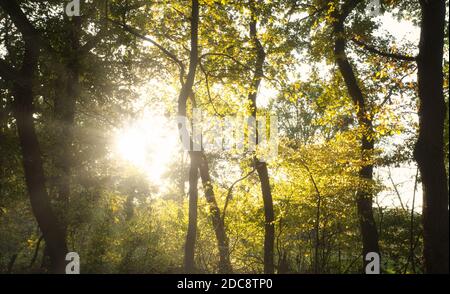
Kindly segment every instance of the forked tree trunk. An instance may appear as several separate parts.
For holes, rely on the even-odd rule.
[[[232,273],[232,268],[230,260],[229,245],[229,241],[226,232],[223,219],[222,219],[220,210],[215,197],[214,193],[207,160],[205,155],[204,156],[203,152],[197,154],[200,165],[199,166],[200,175],[205,193],[206,200],[209,205],[211,218],[215,233],[218,245],[219,253],[219,273]]]
[[[189,151],[191,163],[199,167],[200,176],[205,193],[205,197],[208,203],[210,210],[211,218],[218,245],[220,261],[219,262],[219,273],[231,273],[232,269],[229,254],[229,244],[221,214],[215,198],[207,160],[203,151]],[[191,48],[189,62],[189,68],[186,80],[183,84],[178,99],[178,115],[185,118],[187,113],[186,107],[188,98],[192,92],[198,60],[198,36],[199,14],[199,4],[198,0],[192,0],[192,11],[190,20],[191,28]],[[195,253],[195,235],[191,235],[190,240],[192,248],[189,248],[189,254]],[[190,264],[185,264],[185,270],[193,264],[192,256],[185,256],[185,262],[189,260]],[[195,225],[190,223],[189,226],[192,227]],[[193,217],[192,221],[197,221]],[[189,141],[193,142],[191,137]]]

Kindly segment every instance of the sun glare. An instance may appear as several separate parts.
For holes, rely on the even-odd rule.
[[[115,152],[119,157],[140,170],[146,174],[150,181],[161,181],[163,175],[167,170],[169,165],[179,150],[179,145],[176,127],[168,117],[146,111],[139,119],[129,123],[127,126],[118,130],[115,137]]]

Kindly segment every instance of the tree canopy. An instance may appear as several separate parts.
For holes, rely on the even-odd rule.
[[[448,0],[366,0],[274,0],[128,0],[66,1],[0,0],[0,273],[63,273],[68,251],[79,254],[82,273],[364,273],[368,264],[367,254],[374,252],[381,257],[381,273],[448,273],[448,118],[449,74]]]

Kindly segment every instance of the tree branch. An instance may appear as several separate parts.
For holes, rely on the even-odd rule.
[[[21,9],[17,1],[9,0],[0,0],[0,7],[2,7],[9,16],[24,38],[28,39],[34,42],[40,42],[39,34],[37,31],[27,18]]]
[[[226,211],[229,201],[231,200],[232,195],[232,191],[235,185],[249,177],[252,174],[257,170],[254,167],[251,171],[244,176],[236,180],[228,189],[226,198],[222,214],[222,219],[224,223],[225,219]]]
[[[84,56],[97,46],[97,45],[102,39],[106,34],[107,29],[102,29],[95,35],[90,37],[86,43],[80,48],[80,52],[79,52],[81,56]]]
[[[149,42],[153,45],[155,46],[171,60],[176,63],[179,67],[181,72],[180,75],[180,79],[183,84],[183,79],[185,72],[185,67],[183,63],[176,55],[165,48],[154,40],[147,36],[146,36],[137,29],[120,22],[112,19],[108,18],[108,21],[120,27],[126,31],[137,37],[141,39]]]
[[[416,61],[418,57],[409,56],[396,53],[384,52],[376,48],[375,46],[367,44],[355,38],[351,38],[351,41],[371,53],[385,57],[391,58],[396,60],[407,61]]]

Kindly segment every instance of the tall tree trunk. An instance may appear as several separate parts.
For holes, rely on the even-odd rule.
[[[425,269],[427,273],[449,273],[449,222],[448,199],[448,186],[444,160],[444,145],[443,136],[446,111],[443,90],[443,68],[442,70],[445,18],[445,0],[435,0],[425,1],[420,1],[422,14],[421,23],[421,32],[418,61],[418,79],[420,104],[419,113],[419,136],[414,153],[421,175],[423,190],[423,216]]]
[[[261,162],[256,159],[256,169],[261,183],[261,187],[263,200],[264,209],[265,225],[264,248],[264,273],[269,274],[274,274],[274,241],[275,237],[274,218],[273,202],[270,185],[267,166],[265,162]]]
[[[212,223],[215,231],[216,238],[218,243],[219,255],[220,259],[219,264],[219,273],[232,273],[232,268],[230,260],[229,245],[229,241],[226,232],[223,219],[222,220],[220,209],[216,201],[213,189],[212,181],[210,175],[208,163],[205,155],[202,152],[197,154],[200,164],[199,169],[203,187],[205,194],[206,200],[209,205]]]
[[[269,274],[274,274],[274,242],[275,238],[274,217],[273,202],[269,178],[267,164],[264,162],[259,160],[255,154],[254,160],[254,164],[260,180],[263,201],[264,209],[265,225],[264,248],[264,273]],[[263,77],[263,66],[265,59],[265,51],[257,36],[256,19],[254,11],[253,2],[251,2],[252,18],[250,22],[250,37],[253,43],[256,52],[255,69],[254,76],[251,84],[251,88],[248,97],[251,115],[256,122],[257,110],[257,106],[256,101],[258,88]],[[256,143],[258,143],[258,135],[256,130]]]
[[[16,1],[7,0],[1,0],[0,5],[9,15],[22,34],[24,40],[25,46],[24,54],[21,68],[18,73],[20,80],[12,80],[13,84],[12,93],[14,97],[13,104],[13,114],[16,122],[21,150],[26,184],[29,195],[32,210],[42,233],[47,246],[50,259],[50,271],[54,273],[64,273],[65,269],[65,256],[67,252],[67,246],[62,229],[52,209],[50,199],[45,186],[46,181],[45,178],[42,159],[38,140],[34,125],[33,112],[33,80],[37,70],[38,58],[40,49],[38,36],[34,28],[23,13]]]
[[[196,162],[191,162],[190,166],[189,175],[189,206],[188,229],[186,239],[185,248],[184,265],[186,273],[195,273],[195,263],[194,259],[195,253],[195,247],[197,231],[197,219],[198,201],[198,166]]]
[[[34,214],[45,239],[50,259],[52,272],[56,272],[63,273],[65,266],[65,257],[67,249],[63,232],[51,207],[50,200],[45,187],[45,179],[41,154],[37,137],[34,126],[32,100],[33,102],[32,86],[30,83],[29,87],[23,87],[16,84],[13,91],[14,101],[13,110],[16,121],[22,154],[26,183],[30,198],[31,206]],[[33,61],[29,62],[25,61],[23,65],[26,68],[21,72],[28,71],[31,76],[37,65]]]
[[[219,263],[219,273],[231,273],[232,269],[229,254],[229,244],[221,214],[215,198],[207,160],[203,151],[192,151],[189,152],[191,163],[198,166],[202,183],[205,193],[205,197],[209,205],[212,222],[217,240],[220,260]],[[186,117],[187,111],[186,109],[188,97],[192,94],[192,87],[194,83],[196,70],[198,62],[198,36],[199,14],[199,4],[198,0],[192,0],[192,11],[190,20],[191,28],[191,48],[189,62],[189,68],[186,80],[183,84],[178,99],[178,115],[181,117]],[[192,138],[190,138],[189,142],[192,142]],[[195,251],[195,248],[191,250]]]
[[[359,1],[347,1],[343,6],[341,12],[336,12],[334,16],[335,20],[333,28],[334,37],[335,41],[334,46],[334,54],[336,62],[346,85],[349,95],[357,108],[357,117],[359,126],[361,130],[361,156],[363,165],[360,169],[359,174],[363,187],[358,188],[356,195],[356,201],[363,246],[362,257],[363,259],[364,269],[367,263],[365,257],[368,252],[375,252],[380,254],[378,240],[378,234],[373,214],[372,201],[373,196],[370,187],[368,190],[366,186],[370,186],[373,179],[373,164],[371,160],[374,147],[373,137],[374,133],[371,117],[366,108],[366,102],[357,80],[356,76],[345,51],[346,43],[345,36],[344,23],[346,18]]]

